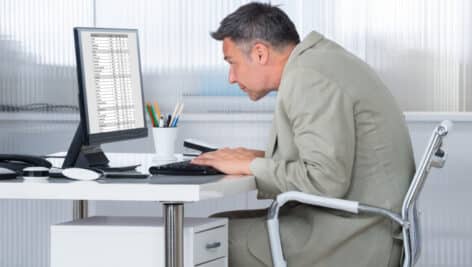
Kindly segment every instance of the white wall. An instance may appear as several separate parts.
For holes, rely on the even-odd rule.
[[[417,162],[434,127],[442,119],[451,118],[456,120],[453,130],[445,142],[449,157],[444,169],[433,171],[420,198],[420,204],[424,250],[418,266],[472,266],[472,214],[468,205],[472,200],[471,188],[472,188],[470,152],[472,148],[472,114],[426,114],[408,113],[407,117]],[[71,201],[0,201],[0,267],[48,267],[48,225],[72,218]],[[187,120],[182,121],[180,139],[187,137],[196,137],[219,145],[264,147],[270,124],[270,115],[258,115],[242,117],[227,115],[206,116],[206,127],[201,127],[202,116],[187,116]],[[35,147],[44,153],[65,150],[77,123],[74,119],[65,122],[61,121],[30,122],[21,124],[12,118],[8,119],[0,119],[0,139],[8,135],[8,143],[6,149],[13,149],[18,146],[28,146]],[[268,203],[256,201],[254,192],[247,194],[230,197],[223,200],[214,201],[210,200],[185,205],[186,216],[206,216],[221,211],[228,210],[265,207]],[[143,202],[113,202],[104,201],[90,203],[90,213],[104,215],[162,215],[159,203]],[[153,142],[149,138],[135,141],[107,145],[104,149],[108,152],[143,151],[152,152]],[[51,136],[56,139],[57,143],[63,143],[62,147],[41,146],[42,138],[47,139]],[[14,124],[16,128],[8,127]],[[6,143],[0,142],[0,147]]]
[[[159,100],[164,112],[171,112],[176,100],[182,97],[186,98],[186,111],[196,112],[202,109],[234,112],[238,111],[270,111],[273,107],[263,103],[249,104],[245,97],[222,98],[218,96],[244,96],[237,86],[228,84],[227,79],[228,67],[222,58],[221,44],[210,38],[209,33],[217,29],[222,18],[250,0],[139,0],[1,0],[0,5],[0,111],[12,108],[32,108],[31,103],[46,103],[56,105],[68,105],[48,109],[52,110],[77,109],[77,88],[72,27],[77,26],[138,28],[140,39],[145,101]],[[273,0],[293,21],[302,39],[314,29],[337,42],[354,54],[371,65],[390,89],[404,111],[470,111],[472,107],[472,67],[472,38],[469,33],[472,22],[472,2],[468,0],[443,1],[436,0]],[[189,98],[197,96],[201,104],[191,105]]]

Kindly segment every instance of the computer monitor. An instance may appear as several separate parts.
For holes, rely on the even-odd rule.
[[[79,97],[80,122],[63,164],[63,168],[75,166],[88,168],[90,167],[104,169],[108,168],[109,162],[99,145],[105,143],[144,137],[148,134],[145,118],[138,37],[138,32],[134,29],[113,29],[76,27],[74,32]]]

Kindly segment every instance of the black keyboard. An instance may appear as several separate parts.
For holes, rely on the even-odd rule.
[[[154,175],[160,175],[158,174],[167,175],[196,175],[194,176],[203,175],[214,175],[223,174],[223,173],[211,167],[207,166],[203,166],[197,165],[190,163],[190,159],[186,161],[184,161],[173,163],[157,166],[150,167],[149,172]]]

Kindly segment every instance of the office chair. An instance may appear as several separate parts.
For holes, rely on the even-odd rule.
[[[305,204],[349,212],[355,214],[360,214],[364,213],[373,214],[385,217],[397,223],[402,226],[403,246],[404,257],[403,258],[403,267],[411,267],[417,262],[420,252],[420,233],[417,219],[416,202],[424,184],[431,167],[441,168],[444,166],[447,156],[446,152],[442,149],[443,139],[452,128],[452,121],[442,121],[434,130],[415,174],[403,201],[401,214],[397,214],[389,210],[378,207],[362,204],[355,201],[324,197],[298,192],[292,191],[279,194],[270,207],[268,213],[267,223],[272,257],[274,267],[286,267],[287,263],[283,255],[280,237],[278,217],[279,210],[286,202],[295,201]]]

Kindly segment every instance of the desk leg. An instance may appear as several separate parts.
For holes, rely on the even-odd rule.
[[[88,216],[88,201],[86,200],[74,200],[73,203],[73,220],[81,219],[89,217]]]
[[[165,257],[166,267],[184,267],[183,254],[183,227],[184,205],[183,203],[164,203],[165,238]]]

